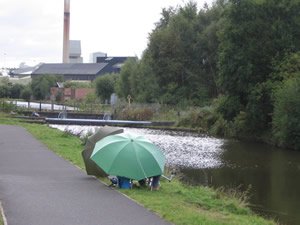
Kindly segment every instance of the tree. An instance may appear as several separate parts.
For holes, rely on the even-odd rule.
[[[159,94],[160,88],[157,81],[152,69],[149,65],[149,64],[145,63],[146,56],[144,56],[144,58],[139,62],[138,69],[138,77],[136,85],[137,85],[134,92],[134,97],[137,102],[141,102],[154,103],[159,101]]]
[[[161,91],[160,92],[161,99],[166,103],[172,104],[176,104],[179,98],[184,98],[188,99],[190,95],[189,83],[194,81],[189,66],[191,57],[193,57],[192,53],[195,42],[196,35],[195,34],[195,19],[197,16],[197,8],[195,3],[189,3],[185,8],[181,7],[176,10],[170,8],[168,13],[164,12],[163,16],[168,16],[160,21],[164,21],[163,26],[158,26],[154,32],[150,36],[147,52],[149,59],[148,63],[152,68]]]
[[[157,83],[160,88],[158,96],[160,96],[160,101],[169,104],[177,104],[181,101],[186,101],[194,105],[203,105],[218,94],[216,82],[217,66],[217,52],[219,43],[217,34],[222,22],[222,13],[226,4],[222,1],[218,1],[210,8],[206,5],[205,9],[198,10],[196,3],[190,1],[183,7],[164,9],[162,13],[162,17],[153,32],[150,34],[148,47],[145,51],[143,58],[144,64],[150,67]],[[145,55],[148,58],[144,59]]]
[[[251,0],[230,0],[225,12],[223,28],[219,33],[220,40],[218,70],[219,70],[218,82],[223,93],[227,95],[237,97],[243,110],[248,112],[248,124],[252,125],[254,131],[258,128],[270,129],[271,114],[273,110],[272,93],[272,85],[269,80],[274,80],[273,73],[276,64],[281,62],[286,54],[300,50],[300,43],[299,38],[300,32],[298,28],[299,24],[300,16],[298,12],[300,9],[300,2],[295,0],[290,1],[286,0],[274,1],[276,0],[265,0],[261,1]],[[231,120],[237,115],[232,115]],[[238,113],[239,109],[234,110]]]
[[[272,128],[273,138],[276,144],[283,146],[289,147],[295,149],[300,150],[300,125],[300,97],[300,52],[298,52],[293,54],[287,55],[281,63],[275,66],[275,71],[272,77],[275,79],[273,92],[274,110],[272,124]]]
[[[23,90],[21,92],[20,97],[26,101],[28,102],[28,109],[30,106],[30,102],[32,94],[32,93],[31,89],[29,85],[25,86]]]
[[[114,87],[118,75],[116,74],[106,74],[96,78],[95,83],[96,81],[96,94],[103,102],[108,101],[109,103],[111,94],[114,93]]]
[[[138,63],[137,62],[135,59],[128,59],[124,64],[121,69],[119,77],[116,84],[116,93],[117,93],[119,97],[127,98],[128,95],[132,95],[132,84],[131,86],[132,81],[130,82],[130,79],[133,80],[133,79],[129,77],[135,76],[135,75],[137,72],[137,67]]]
[[[297,76],[288,79],[284,81],[282,86],[276,91],[275,96],[275,105],[273,119],[273,133],[276,141],[278,145],[283,146],[289,147],[300,151],[300,97],[300,70]]]
[[[45,76],[40,76],[33,79],[31,85],[32,92],[35,99],[39,100],[43,100],[50,96],[50,88],[56,85],[56,82],[60,82],[63,81],[63,77],[62,76],[48,75],[43,75]]]
[[[10,83],[9,78],[5,77],[3,78],[1,78],[0,81],[0,98],[4,98],[12,96],[11,95],[11,88],[12,84]]]
[[[11,98],[20,98],[21,96],[22,90],[24,89],[24,85],[20,84],[14,84],[11,86],[11,90],[10,92]]]

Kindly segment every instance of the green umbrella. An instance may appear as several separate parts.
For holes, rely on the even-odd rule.
[[[84,149],[82,152],[82,155],[84,162],[87,174],[90,175],[101,176],[99,177],[107,176],[104,171],[95,164],[90,158],[90,157],[95,146],[96,142],[107,136],[115,134],[123,133],[123,129],[116,127],[105,126],[100,128],[97,132],[88,138]]]
[[[96,143],[95,147],[91,156],[91,159],[108,174],[112,175],[125,177],[136,180],[141,180],[145,178],[159,175],[163,174],[165,162],[165,157],[159,148],[151,142],[142,136],[135,136],[128,134],[122,133],[124,134],[119,134],[108,136],[102,139]]]

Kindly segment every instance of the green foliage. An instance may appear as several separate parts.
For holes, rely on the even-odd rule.
[[[152,119],[154,114],[153,110],[150,108],[140,108],[126,107],[117,115],[118,119],[129,120],[146,121],[148,121]]]
[[[300,42],[298,36],[300,35],[299,26],[300,17],[298,12],[300,9],[300,2],[283,0],[278,1],[272,0],[257,1],[255,0],[231,0],[227,5],[223,18],[223,27],[218,32],[220,42],[218,56],[218,83],[220,89],[227,97],[220,102],[218,110],[226,121],[233,122],[232,126],[233,132],[236,136],[262,136],[271,130],[272,116],[274,105],[273,92],[282,80],[295,75],[293,73],[297,73],[299,65],[299,55],[290,53],[296,52],[300,50]]]
[[[50,97],[50,88],[55,86],[57,81],[58,82],[64,81],[62,76],[48,75],[42,75],[44,76],[39,76],[33,79],[31,85],[32,92],[33,96],[36,100],[43,100]]]
[[[247,114],[247,130],[250,135],[253,131],[254,132],[258,135],[262,133],[262,132],[270,129],[271,127],[271,120],[272,122],[271,114],[273,111],[273,105],[272,96],[273,88],[274,84],[270,81],[268,81],[255,85],[255,86],[249,94],[248,99],[248,103],[246,108]]]
[[[9,78],[7,77],[0,77],[0,85],[6,86],[10,84]]]
[[[276,91],[275,96],[275,104],[273,120],[273,133],[275,137],[277,144],[295,149],[300,151],[300,97],[300,72],[299,70],[297,77],[291,78],[285,80],[280,88]]]
[[[10,87],[9,86],[1,85],[0,86],[0,98],[6,98],[10,97],[11,93],[10,92]]]
[[[202,132],[208,132],[211,126],[216,122],[217,118],[213,108],[211,107],[203,107],[201,108],[193,108],[184,113],[180,118],[178,122],[178,126],[181,127],[199,128]]]
[[[16,99],[20,98],[21,93],[24,88],[24,85],[16,83],[17,84],[12,84],[14,83],[10,82],[9,78],[5,77],[1,78],[0,79],[0,98],[12,98]]]
[[[97,97],[95,93],[90,93],[86,95],[85,99],[84,99],[86,103],[95,103],[97,101]]]
[[[58,90],[58,91],[55,97],[56,102],[61,102],[63,98],[63,91],[62,90]]]
[[[239,113],[242,109],[242,104],[241,106],[240,100],[238,96],[232,96],[229,95],[225,96],[221,96],[217,99],[215,101],[216,106],[216,110],[217,112],[222,114],[224,119],[230,121],[232,121]]]
[[[0,103],[0,111],[5,112],[7,113],[15,110],[16,108],[16,106],[14,104],[6,102],[3,98],[2,101]]]
[[[116,83],[116,80],[118,75],[116,74],[105,74],[105,75],[98,77],[97,77],[95,81],[96,85],[96,93],[98,97],[102,100],[102,102],[108,101],[109,103],[111,94],[114,93],[114,87]]]
[[[300,67],[300,52],[295,52],[297,53],[287,54],[286,55],[283,60],[279,62],[274,65],[274,72],[272,75],[272,80],[280,81],[291,78],[296,77],[299,75]]]
[[[20,97],[26,101],[30,101],[32,94],[32,92],[30,86],[26,86],[22,91],[20,95]]]
[[[272,0],[259,1],[249,0],[240,1],[238,0],[232,0],[230,5],[226,11],[225,21],[223,30],[219,33],[221,42],[219,56],[219,83],[224,92],[232,95],[239,96],[241,103],[245,106],[248,101],[247,96],[254,86],[259,83],[267,80],[273,71],[273,61],[280,62],[284,57],[287,52],[296,51],[300,49],[300,45],[299,38],[300,32],[297,28],[299,24],[300,17],[298,13],[300,9],[300,1],[291,1],[281,0],[280,2]]]
[[[167,104],[177,105],[178,99],[189,101],[190,104],[197,105],[202,105],[217,94],[215,81],[216,71],[216,54],[218,46],[217,32],[220,18],[220,13],[223,9],[221,5],[215,4],[211,9],[207,8],[198,12],[197,5],[192,2],[188,2],[184,7],[180,7],[176,9],[171,8],[163,11],[163,17],[150,37],[148,47],[145,53],[148,57],[144,62],[150,65],[160,88],[160,101]]]
[[[0,80],[0,98],[7,98],[11,96],[11,88],[12,84],[10,83],[8,78],[6,77],[2,78]]]
[[[139,61],[135,59],[128,60],[122,68],[120,75],[120,78],[117,83],[116,89],[118,96],[126,100],[129,94],[134,102],[150,102],[148,103],[156,102],[158,98],[159,90],[152,68],[144,61],[148,57],[145,55],[143,59]]]
[[[3,219],[1,214],[0,216],[0,225],[4,225]]]
[[[13,84],[11,87],[10,93],[10,97],[16,99],[20,98],[21,96],[22,91],[24,90],[25,86],[21,84]]]
[[[205,105],[213,97],[217,96],[216,77],[216,66],[218,43],[217,32],[221,25],[221,16],[224,6],[219,1],[212,6],[199,11],[195,2],[189,2],[183,7],[163,9],[162,13],[162,17],[149,37],[149,44],[140,61],[132,60],[126,63],[122,68],[119,81],[117,87],[117,94],[121,97],[126,98],[129,94],[137,102],[149,102],[147,103],[159,102],[165,104],[177,105],[179,101],[183,101],[187,102],[191,105]]]
[[[123,65],[120,73],[120,77],[117,82],[116,88],[116,92],[120,97],[127,98],[127,96],[132,94],[132,87],[130,84],[130,77],[135,75],[137,72],[137,64],[136,60],[132,59],[128,59],[130,60],[126,61],[124,65]]]
[[[209,132],[211,135],[223,137],[225,136],[226,137],[233,136],[231,135],[232,131],[232,122],[229,122],[224,119],[221,115],[222,114],[217,114],[217,118],[215,122],[210,128]]]

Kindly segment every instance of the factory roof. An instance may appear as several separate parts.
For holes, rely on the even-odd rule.
[[[106,63],[67,63],[69,64],[63,63],[52,63],[48,64],[42,64],[39,68],[35,70],[32,74],[46,74],[65,75],[65,74],[72,75],[79,75],[77,74],[84,75],[96,75],[100,73],[103,68],[108,64]]]

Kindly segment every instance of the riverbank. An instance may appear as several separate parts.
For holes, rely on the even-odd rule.
[[[205,187],[193,187],[187,186],[176,180],[169,183],[163,180],[161,189],[156,192],[151,192],[147,189],[140,189],[136,188],[122,192],[131,198],[143,205],[150,210],[155,212],[165,219],[175,224],[204,224],[208,225],[215,224],[258,224],[262,225],[267,224],[276,224],[275,222],[261,218],[253,214],[247,206],[244,196],[234,192],[230,195],[223,193],[225,192],[215,190]],[[81,152],[83,148],[82,141],[78,138],[73,136],[66,132],[62,132],[56,129],[52,129],[44,125],[22,123],[16,119],[12,119],[3,114],[0,114],[0,124],[11,124],[23,126],[38,139],[54,152],[84,170],[84,165],[81,156]]]
[[[0,202],[0,213],[1,211],[0,216],[0,225],[4,225],[4,222],[2,216],[3,218],[2,210],[2,206]]]

